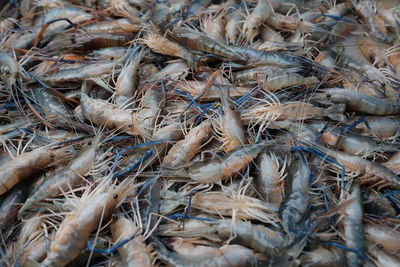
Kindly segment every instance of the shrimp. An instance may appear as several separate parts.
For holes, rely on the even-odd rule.
[[[332,102],[338,104],[346,104],[346,111],[352,111],[361,112],[373,115],[396,115],[400,114],[400,105],[395,101],[388,101],[380,99],[375,97],[369,96],[353,90],[348,89],[334,88],[329,89],[325,89],[323,93],[317,93],[313,96],[313,100],[320,101],[327,101]]]
[[[190,68],[186,62],[181,60],[176,60],[178,61],[171,62],[164,68],[155,73],[154,73],[145,81],[148,82],[154,82],[163,79],[175,81],[176,80],[182,80],[186,78],[186,77],[189,73]]]
[[[194,56],[188,49],[170,40],[165,37],[154,32],[146,34],[144,38],[143,43],[147,45],[152,51],[165,55],[172,56],[184,59],[190,67],[192,69],[196,70],[196,65],[195,61]]]
[[[139,117],[131,113],[112,104],[107,101],[99,99],[93,99],[83,93],[81,95],[81,108],[82,108],[84,117],[95,124],[100,125],[104,125],[110,128],[115,128],[119,130],[128,134],[136,135],[148,136],[147,130],[141,127],[141,121]]]
[[[288,102],[283,104],[278,103],[278,104],[275,103],[262,105],[258,105],[254,108],[249,108],[249,110],[245,111],[242,116],[244,122],[246,123],[250,122],[256,118],[256,122],[267,121],[281,121],[285,120],[294,121],[301,121],[313,118],[324,116],[328,117],[332,119],[336,119],[340,120],[342,119],[340,115],[344,112],[344,106],[340,105],[333,105],[327,109],[323,109],[304,102]]]
[[[116,96],[115,100],[116,104],[123,105],[128,103],[126,102],[131,102],[132,98],[135,94],[138,88],[139,84],[139,66],[140,62],[144,55],[143,50],[134,54],[126,63],[118,77],[115,87],[115,92]]]
[[[140,107],[141,109],[134,115],[140,120],[140,128],[144,130],[146,135],[151,135],[158,117],[160,113],[163,109],[165,104],[163,96],[160,89],[152,85],[144,94],[141,99]]]
[[[361,191],[359,186],[355,184],[351,193],[342,201],[352,200],[352,203],[344,208],[342,212],[343,219],[340,223],[343,230],[343,236],[346,246],[359,251],[359,254],[351,251],[346,251],[346,256],[347,262],[349,266],[361,266],[362,260],[360,253],[365,253],[365,240],[363,226],[363,212],[361,195]]]
[[[74,114],[72,110],[60,99],[57,96],[57,91],[44,88],[40,87],[34,89],[34,100],[36,100],[41,110],[45,115],[47,121],[52,124],[66,128],[79,129],[90,133],[91,128],[86,126],[81,123],[75,121]],[[64,97],[63,95],[60,96]]]
[[[164,257],[169,264],[176,266],[199,266],[203,265],[208,266],[246,266],[250,264],[255,265],[261,264],[266,261],[266,257],[260,253],[255,252],[248,248],[238,245],[227,245],[220,248],[212,247],[211,246],[197,245],[193,242],[179,238],[172,238],[169,243],[178,254],[171,253],[166,257]]]
[[[39,172],[51,164],[56,163],[61,160],[61,161],[73,155],[74,151],[72,147],[65,147],[61,148],[54,146],[45,146],[30,152],[26,152],[19,155],[9,162],[8,162],[1,166],[0,171],[0,195],[2,195],[8,191],[19,182],[28,178]]]
[[[209,121],[205,121],[198,126],[194,128],[186,135],[184,139],[178,142],[169,150],[168,154],[164,157],[162,165],[164,167],[175,167],[184,165],[191,161],[194,156],[198,153],[202,145],[209,139],[211,131],[211,124]]]
[[[243,124],[241,120],[240,113],[237,109],[234,102],[226,95],[221,91],[221,96],[222,108],[224,113],[220,120],[220,126],[222,130],[222,139],[223,137],[225,151],[228,152],[237,147],[245,145],[247,143]]]
[[[207,85],[207,82],[192,81],[188,81],[184,82],[178,81],[180,82],[173,83],[176,89],[189,93],[195,98],[199,97],[199,100],[206,101],[213,101],[221,99],[221,89],[225,94],[229,90],[230,97],[233,98],[239,97],[251,92],[253,90],[248,87],[237,86],[215,85],[211,85],[208,89],[204,91]]]
[[[285,31],[291,31],[295,32],[299,28],[299,26],[302,31],[313,31],[311,30],[316,26],[312,23],[303,19],[299,19],[292,16],[287,16],[277,13],[273,13],[275,14],[272,14],[267,18],[266,22],[275,29]]]
[[[100,77],[105,75],[109,75],[112,71],[120,63],[119,59],[118,61],[114,61],[102,63],[89,64],[82,67],[76,68],[72,68],[62,69],[56,72],[40,77],[43,81],[50,82],[74,81],[78,80],[82,80],[92,78]]]
[[[225,240],[229,239],[232,243],[249,247],[266,255],[271,256],[277,254],[277,249],[284,247],[286,243],[286,241],[280,232],[261,225],[252,224],[245,221],[224,219],[226,220],[219,220],[205,227],[202,223],[196,227],[192,227],[187,230],[174,231],[169,233],[161,233],[161,235],[167,235],[191,237],[196,237],[201,236],[204,238],[211,240]]]
[[[19,211],[19,216],[20,216],[33,205],[47,198],[51,198],[56,196],[61,193],[73,188],[80,182],[82,177],[93,167],[96,157],[96,150],[100,143],[100,135],[91,141],[91,145],[84,147],[69,163],[66,167],[58,171],[49,177],[46,178],[44,182],[40,185],[26,201]]]
[[[84,195],[81,199],[79,205],[72,210],[63,220],[51,243],[49,251],[46,258],[40,265],[46,267],[55,266],[64,266],[77,257],[85,246],[90,235],[99,225],[102,219],[108,218],[114,210],[120,205],[127,195],[139,185],[132,185],[132,181],[126,180],[115,187],[106,184],[100,184],[93,192]]]
[[[367,160],[359,156],[356,156],[343,152],[332,150],[325,147],[313,144],[313,148],[314,147],[328,156],[336,159],[338,163],[345,167],[346,171],[352,174],[359,175],[364,174],[364,175],[376,177],[385,181],[397,187],[400,185],[400,178],[392,171],[388,168],[379,163]]]
[[[242,63],[247,62],[247,57],[240,52],[235,51],[230,47],[213,40],[202,33],[187,28],[179,27],[173,29],[172,36],[179,42],[188,47],[194,50],[200,51],[217,55],[231,60],[235,62]]]
[[[272,4],[270,0],[258,0],[257,4],[256,6],[252,12],[246,19],[243,25],[243,29],[242,30],[244,34],[245,41],[248,43],[253,43],[255,37],[259,34],[259,30],[262,23],[264,22],[274,13]]]
[[[200,183],[212,183],[231,177],[247,166],[265,147],[269,147],[275,144],[273,141],[266,141],[260,143],[239,147],[227,153],[223,159],[210,159],[203,162],[194,162],[185,166],[173,169],[166,169],[165,177],[174,177],[189,178]]]
[[[145,240],[143,235],[139,233],[140,229],[136,226],[134,222],[124,217],[120,217],[111,224],[111,229],[114,241],[119,242],[123,239],[133,237],[133,239],[118,249],[118,253],[119,253],[123,261],[124,266],[154,266],[154,256],[152,252],[152,248],[150,246],[146,246]]]
[[[400,231],[397,230],[385,225],[375,224],[370,223],[365,225],[364,228],[367,240],[385,250],[393,252],[398,252],[400,249]]]
[[[333,147],[335,147],[340,150],[354,155],[361,156],[368,156],[375,153],[382,152],[395,152],[398,150],[397,146],[389,142],[385,142],[381,140],[353,133],[343,133],[337,128],[332,128],[325,131],[321,136],[321,141],[327,145]]]
[[[277,156],[274,152],[270,150],[266,150],[259,155],[256,166],[259,170],[259,174],[260,175],[256,176],[255,183],[258,192],[267,203],[273,203],[279,205],[281,204],[283,197],[283,187],[281,183],[282,180],[285,176],[284,172],[286,163],[286,158],[281,167]]]
[[[278,253],[270,258],[268,266],[270,267],[279,266],[284,266],[293,267],[298,266],[299,262],[300,262],[298,258],[299,256],[302,252],[307,243],[307,237],[305,236],[301,236],[292,242],[292,243],[285,247],[280,249]]]
[[[238,193],[234,192],[209,192],[197,193],[193,196],[191,204],[195,208],[207,213],[217,215],[228,216],[235,219],[252,220],[258,220],[265,223],[273,223],[277,221],[277,219],[273,212],[278,210],[278,206],[273,203],[265,203],[255,198],[244,195],[246,187],[240,189]]]
[[[358,48],[369,62],[374,65],[378,67],[383,67],[385,63],[385,56],[383,51],[385,50],[385,46],[384,46],[376,41],[366,37],[359,37],[357,38]]]
[[[371,135],[381,139],[387,140],[391,140],[397,138],[400,134],[400,120],[398,117],[378,116],[366,116],[365,119],[368,123],[368,128],[363,122],[355,126],[355,129],[360,131],[364,134]],[[349,122],[353,122],[351,119]]]

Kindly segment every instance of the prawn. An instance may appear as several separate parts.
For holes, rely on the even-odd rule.
[[[46,178],[44,182],[40,185],[26,201],[19,211],[20,218],[22,214],[33,205],[47,198],[51,198],[56,196],[62,192],[64,192],[70,188],[74,188],[76,184],[80,182],[82,177],[93,167],[96,157],[96,150],[100,143],[100,136],[96,137],[90,142],[91,144],[82,149],[69,163],[66,167]]]
[[[51,164],[56,163],[61,160],[64,160],[74,154],[74,151],[72,147],[64,147],[60,148],[53,145],[48,145],[32,151],[23,153],[17,156],[12,160],[8,162],[1,166],[0,171],[0,195],[2,195],[8,191],[18,183],[23,180],[26,179],[39,172]]]
[[[133,239],[123,246],[118,249],[118,252],[123,260],[124,266],[154,266],[154,255],[150,246],[146,246],[144,237],[140,232],[139,234],[140,229],[136,226],[134,222],[122,216],[121,216],[111,224],[111,229],[113,238],[116,243],[120,241],[125,237],[132,237]]]
[[[222,109],[224,113],[220,120],[220,127],[222,130],[222,136],[223,138],[225,151],[228,152],[235,148],[246,144],[246,138],[243,124],[241,120],[240,112],[237,109],[236,105],[229,97],[229,95],[225,95],[221,89],[221,95]],[[230,92],[228,89],[228,94]]]
[[[145,35],[143,42],[145,44],[153,51],[165,55],[172,56],[184,59],[190,67],[190,68],[195,70],[197,69],[195,61],[194,56],[188,49],[182,46],[177,43],[170,40],[163,36],[153,32]]]
[[[346,104],[346,110],[351,111],[361,112],[373,115],[396,115],[400,114],[400,105],[395,101],[388,101],[380,99],[376,97],[369,96],[359,92],[353,90],[347,89],[335,88],[325,89],[323,93],[316,93],[312,98],[313,100],[320,101],[325,101],[332,102],[338,104]]]
[[[64,266],[78,256],[85,245],[92,231],[96,229],[103,218],[108,218],[111,214],[123,201],[127,195],[139,185],[132,184],[132,181],[126,180],[115,187],[107,183],[101,184],[92,192],[84,195],[81,199],[79,205],[72,210],[63,220],[50,245],[50,249],[45,260],[40,265],[46,267],[55,266]]]
[[[148,136],[147,130],[141,127],[141,121],[139,117],[134,114],[104,100],[91,98],[82,92],[81,97],[81,106],[83,113],[84,117],[95,124],[99,125],[103,125],[110,128],[115,128],[119,130],[128,134],[136,135]]]
[[[202,145],[209,139],[211,131],[211,124],[209,121],[205,121],[198,126],[194,128],[186,135],[184,139],[176,143],[168,152],[168,154],[164,157],[162,165],[164,167],[175,167],[184,165],[191,161],[194,156],[198,153]]]
[[[272,141],[264,141],[256,144],[239,147],[226,154],[224,158],[220,159],[210,159],[203,162],[194,162],[183,167],[166,169],[165,176],[174,178],[178,177],[183,178],[189,178],[200,183],[213,183],[230,177],[236,174],[241,170],[248,166],[249,163],[253,161],[264,148],[272,146],[276,143]]]

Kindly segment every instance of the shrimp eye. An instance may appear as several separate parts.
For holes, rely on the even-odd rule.
[[[383,249],[384,248],[382,244],[377,244],[377,246],[379,249]]]
[[[116,199],[118,198],[118,194],[113,194],[113,198]]]
[[[112,218],[113,220],[117,220],[118,219],[118,215],[116,214],[112,214]]]
[[[189,169],[188,165],[187,167],[186,165],[184,168],[185,171],[188,171]]]
[[[381,144],[381,141],[378,140],[377,142],[376,140],[376,144],[379,145]]]
[[[298,159],[299,161],[299,156],[298,155],[294,155],[293,158],[293,159],[297,161]]]
[[[89,140],[88,145],[91,145],[93,143],[90,141]]]
[[[131,128],[133,127],[133,124],[129,124],[128,127]]]
[[[218,230],[214,230],[213,233],[215,235],[219,235],[219,231]]]
[[[331,98],[331,94],[326,94],[327,99],[328,98]]]
[[[255,26],[251,29],[255,31],[257,28],[256,26]]]
[[[289,262],[293,260],[293,256],[289,255],[287,259]]]
[[[235,106],[231,105],[230,108],[230,109],[235,110]]]
[[[54,154],[50,154],[50,158],[53,159],[55,158],[55,155]]]

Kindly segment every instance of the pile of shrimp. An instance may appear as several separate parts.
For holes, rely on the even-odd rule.
[[[400,7],[397,0],[126,0],[21,0],[0,3],[0,266],[348,266],[400,266]]]

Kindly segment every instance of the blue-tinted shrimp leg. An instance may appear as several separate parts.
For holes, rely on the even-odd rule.
[[[128,167],[125,169],[115,174],[113,178],[119,178],[130,173],[131,172],[135,170],[143,164],[143,162],[150,158],[153,154],[152,150],[147,150],[143,156],[142,158],[135,162],[132,166]]]
[[[174,92],[178,92],[177,93],[185,96],[188,97],[191,102],[186,108],[187,109],[191,107],[193,104],[201,113],[205,111],[201,108],[201,107],[196,101],[190,93],[181,91],[176,89],[175,88]]]
[[[87,250],[92,251],[97,253],[108,254],[112,254],[116,252],[118,252],[116,251],[134,238],[134,236],[130,237],[132,238],[125,239],[119,242],[110,248],[106,249],[98,249],[94,247],[93,246],[89,240],[87,242]]]
[[[341,168],[342,183],[342,187],[344,186],[345,168],[342,164],[341,164],[324,153],[314,148],[310,148],[304,147],[298,146],[300,147],[292,147],[291,150],[292,151],[308,152],[314,155],[319,157],[324,160],[326,160],[331,163],[335,164]]]
[[[357,254],[366,261],[370,263],[374,266],[376,265],[372,262],[372,261],[367,255],[364,251],[356,250],[358,249],[351,248],[339,243],[330,241],[322,241],[321,243],[324,245],[336,247],[347,251],[353,252]]]

